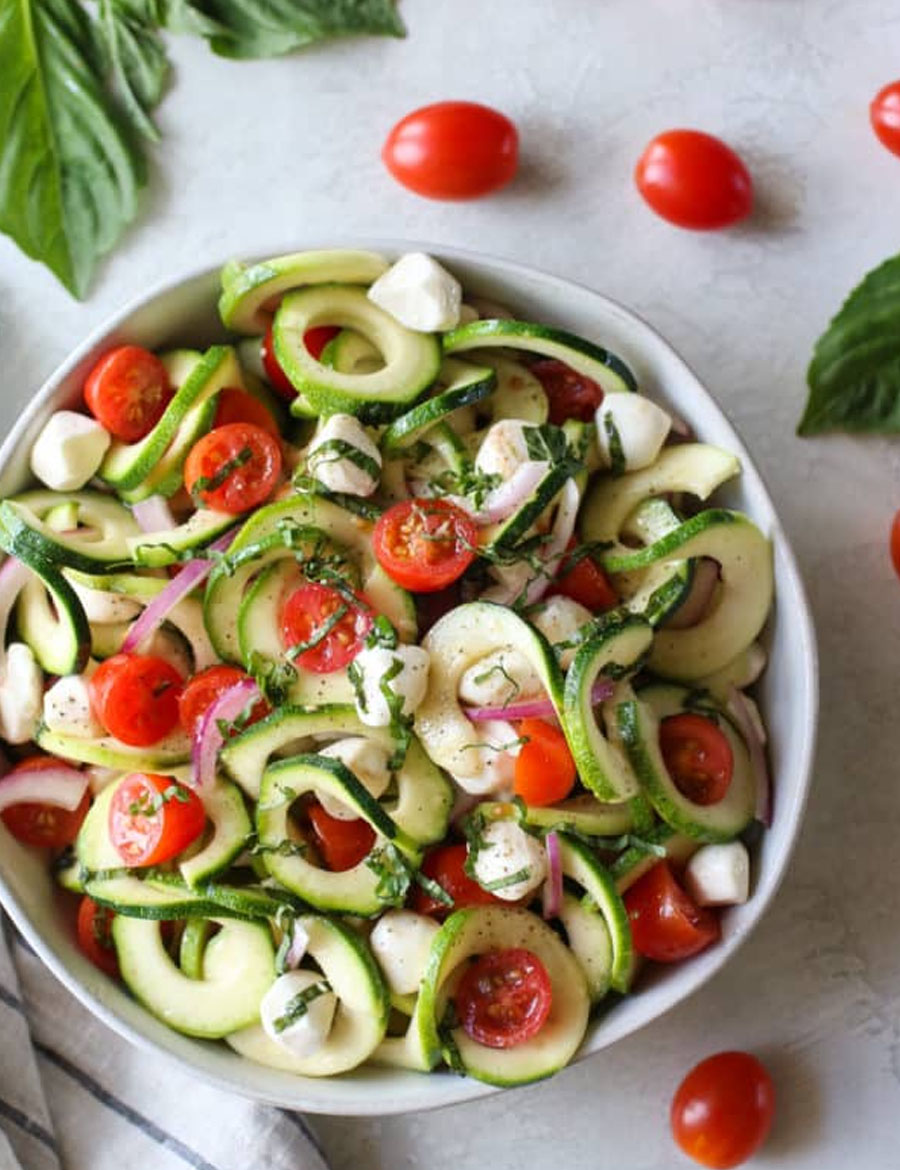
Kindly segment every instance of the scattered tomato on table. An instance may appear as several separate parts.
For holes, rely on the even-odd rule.
[[[709,134],[694,129],[672,129],[657,135],[647,146],[636,166],[635,179],[639,192],[654,212],[676,226],[696,230],[710,230],[728,227],[746,218],[753,208],[753,183],[747,167],[737,153],[719,139]]]
[[[707,1058],[691,1070],[678,1087],[671,1105],[670,1118],[673,1136],[682,1151],[703,1166],[718,1170],[729,1170],[744,1163],[761,1147],[770,1132],[775,1110],[775,1089],[769,1073],[757,1058],[746,1052],[726,1051]]]

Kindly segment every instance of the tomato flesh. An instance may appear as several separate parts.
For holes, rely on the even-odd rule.
[[[619,598],[602,569],[589,554],[577,558],[573,564],[563,560],[558,577],[552,588],[551,593],[568,597],[589,609],[593,613],[605,612],[619,604]]]
[[[343,872],[356,866],[369,854],[375,842],[375,832],[364,819],[342,820],[331,816],[317,801],[309,806],[308,814],[316,845],[328,869],[334,872]]]
[[[548,398],[549,420],[553,425],[561,425],[571,418],[585,422],[593,421],[597,407],[602,403],[604,394],[599,384],[574,370],[562,362],[554,359],[542,359],[531,363],[530,371],[538,378]]]
[[[238,668],[224,665],[215,665],[204,670],[192,677],[183,690],[179,698],[179,719],[182,727],[192,738],[197,732],[198,726],[209,707],[224,693],[239,683],[247,680],[250,676]],[[260,700],[253,708],[247,721],[246,727],[257,722],[268,714],[270,709],[264,701]]]
[[[900,79],[883,87],[872,101],[870,107],[870,120],[874,131],[880,142],[890,151],[900,157]]]
[[[500,112],[478,103],[463,101],[443,101],[412,111],[392,128],[382,150],[382,158],[390,174],[406,188],[424,197],[440,200],[464,200],[478,198],[501,188],[514,178],[518,164],[518,133],[512,121]]]
[[[16,839],[29,846],[38,848],[61,849],[74,841],[91,805],[90,794],[86,791],[78,806],[72,810],[38,802],[24,802],[9,806],[0,814],[7,829]],[[60,768],[60,761],[53,757],[35,755],[19,761],[9,774]]]
[[[576,781],[576,766],[564,735],[559,729],[540,719],[525,719],[518,725],[518,735],[528,740],[522,746],[516,759],[514,785],[515,793],[529,805],[538,806],[552,805],[566,798],[570,793]]]
[[[433,897],[418,885],[411,895],[411,908],[417,912],[442,920],[455,909],[481,905],[504,904],[502,899],[484,889],[464,871],[468,853],[466,845],[461,843],[438,846],[427,854],[421,867],[421,875],[439,885],[452,900],[452,906]]]
[[[636,951],[645,957],[660,962],[677,962],[692,956],[720,938],[720,922],[714,911],[696,906],[675,879],[667,862],[662,860],[655,865],[625,892],[624,900],[630,923],[633,944]]]
[[[731,784],[734,762],[731,746],[727,738],[712,720],[693,712],[685,712],[662,720],[659,730],[660,748],[667,768],[678,790],[695,804],[706,806],[720,802],[726,796]]]
[[[206,823],[204,807],[196,792],[174,781],[171,777],[145,773],[134,773],[119,783],[110,805],[108,826],[111,841],[125,865],[131,867],[156,865],[176,857],[202,834]]]
[[[160,360],[152,352],[137,346],[123,346],[110,351],[99,360],[88,375],[84,389],[85,400],[89,410],[114,438],[130,443],[144,438],[160,419],[173,395],[165,368]]]
[[[512,1048],[536,1036],[546,1022],[552,1006],[552,986],[546,969],[536,954],[524,948],[511,948],[486,952],[467,968],[457,987],[453,1002],[459,1022],[468,1035],[477,1042],[494,1049]]]
[[[88,681],[91,704],[99,720],[111,735],[131,746],[145,747],[156,743],[174,730],[179,720],[179,700],[183,681],[177,670],[168,662],[156,656],[129,654],[118,654],[102,662]]]
[[[775,1089],[769,1073],[758,1059],[749,1053],[729,1050],[707,1058],[691,1070],[677,1089],[671,1105],[670,1118],[673,1137],[683,1152],[703,1166],[721,1170],[729,1170],[744,1163],[763,1145],[770,1131],[775,1111]]]
[[[704,132],[688,129],[673,129],[658,135],[648,145],[636,166],[635,179],[640,194],[656,214],[679,227],[696,230],[713,230],[730,226],[749,216],[753,205],[753,186],[751,177],[741,158],[721,140]]]
[[[185,463],[184,482],[191,495],[209,508],[236,515],[257,507],[269,497],[280,478],[282,467],[282,455],[279,441],[264,429],[251,423],[233,422],[216,428],[200,439],[191,450]]]
[[[373,534],[373,546],[376,557],[384,570],[398,585],[415,592],[437,592],[456,581],[475,560],[478,530],[472,518],[450,502],[440,499],[412,499],[397,503],[383,513],[377,522]]]
[[[372,613],[364,599],[356,596],[356,604],[336,589],[314,582],[306,582],[290,594],[283,606],[281,617],[281,639],[293,662],[302,669],[316,673],[330,673],[346,666],[357,656],[373,623]],[[309,646],[299,654],[295,652],[300,645]]]
[[[274,348],[272,326],[270,323],[261,342],[261,359],[269,382],[279,395],[287,401],[293,400],[297,395],[297,389],[289,379],[276,358]]]
[[[898,511],[894,517],[891,528],[890,537],[890,555],[893,566],[898,576],[900,576],[900,511]]]
[[[81,899],[78,911],[76,929],[79,946],[92,963],[112,978],[119,978],[119,968],[116,951],[111,934],[111,924],[116,912],[107,907],[101,906],[86,895]]]
[[[213,425],[214,429],[233,423],[249,423],[260,428],[277,440],[280,440],[280,429],[277,422],[271,412],[261,400],[238,388],[230,387],[224,389],[219,393],[217,409]]]

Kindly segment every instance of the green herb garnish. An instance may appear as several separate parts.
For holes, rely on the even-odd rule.
[[[310,1003],[333,990],[327,979],[322,979],[306,988],[291,998],[286,1005],[283,1014],[273,1020],[273,1028],[276,1033],[281,1033],[305,1016],[308,1012]]]

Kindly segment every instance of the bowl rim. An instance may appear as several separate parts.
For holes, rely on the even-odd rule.
[[[326,241],[294,241],[289,248],[253,249],[249,264],[284,253],[319,248],[363,248],[397,255],[410,251],[424,251],[451,265],[456,261],[495,272],[513,281],[533,281],[548,289],[572,290],[597,304],[602,311],[634,327],[668,365],[698,390],[703,409],[728,434],[731,448],[754,473],[773,514],[769,535],[787,574],[796,607],[791,614],[802,650],[802,674],[799,692],[805,695],[808,720],[804,723],[790,809],[781,814],[789,817],[784,844],[768,865],[768,889],[753,894],[751,922],[718,945],[706,969],[698,973],[688,987],[662,996],[657,1011],[642,1021],[610,1029],[599,1047],[582,1046],[572,1065],[597,1056],[603,1049],[655,1022],[698,991],[721,970],[760,923],[781,886],[794,853],[810,791],[819,713],[819,671],[817,646],[811,608],[793,548],[784,531],[768,486],[735,428],[696,373],[666,339],[638,313],[584,283],[536,267],[475,250],[409,239],[335,236]],[[204,1067],[201,1061],[166,1047],[129,1021],[82,982],[27,916],[0,868],[0,902],[24,938],[59,982],[101,1022],[142,1050],[165,1056],[220,1088],[263,1102],[297,1110],[346,1116],[387,1115],[441,1108],[500,1092],[498,1087],[450,1074],[429,1074],[427,1081],[441,1087],[430,1101],[425,1093],[404,1101],[402,1094],[383,1100],[377,1089],[367,1101],[357,1092],[342,1101],[339,1077],[326,1080],[336,1087],[333,1100],[304,1096],[303,1086],[311,1079],[285,1073],[300,1089],[296,1093],[266,1088]],[[66,356],[27,403],[0,447],[0,473],[61,385],[107,338],[139,311],[188,285],[217,275],[222,265],[202,264],[162,279],[104,319]],[[387,1067],[378,1070],[378,1080],[399,1079],[396,1074],[423,1077]]]

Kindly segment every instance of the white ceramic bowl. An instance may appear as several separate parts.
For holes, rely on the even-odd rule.
[[[637,994],[623,999],[591,1026],[577,1059],[583,1060],[655,1019],[696,990],[727,962],[765,911],[782,879],[800,824],[811,773],[817,714],[817,656],[810,612],[795,561],[768,494],[740,439],[697,378],[665,341],[633,313],[589,289],[527,267],[453,249],[393,241],[369,241],[364,245],[396,255],[415,246],[433,252],[459,277],[468,292],[511,305],[521,317],[563,326],[611,348],[630,364],[643,390],[690,422],[699,437],[737,453],[743,462],[743,476],[720,498],[745,511],[775,540],[776,607],[767,631],[771,661],[760,685],[760,700],[769,735],[775,794],[775,818],[753,859],[752,900],[724,915],[723,941],[685,964],[655,971],[642,979]],[[0,827],[0,896],[21,931],[59,980],[101,1020],[139,1046],[164,1051],[213,1083],[269,1103],[317,1113],[385,1115],[446,1105],[497,1091],[449,1073],[426,1075],[367,1067],[334,1079],[304,1079],[244,1061],[222,1044],[199,1041],[172,1032],[93,967],[77,948],[52,881],[40,859],[18,845]],[[81,345],[38,392],[0,449],[0,498],[24,488],[29,480],[27,453],[48,413],[78,400],[84,378],[96,357],[113,343],[130,342],[153,348],[213,343],[224,335],[216,314],[218,271],[207,271],[168,283],[127,307]]]

